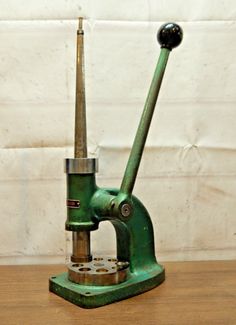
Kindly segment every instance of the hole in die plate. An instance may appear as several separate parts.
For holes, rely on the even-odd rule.
[[[97,261],[102,261],[104,259],[101,257],[95,257],[94,260]]]
[[[100,268],[95,271],[99,273],[104,273],[108,272],[108,269],[104,268]]]
[[[80,268],[79,271],[83,272],[87,272],[91,270],[91,268],[86,267],[88,268],[84,267],[82,268]]]
[[[84,264],[80,264],[76,263],[71,265],[73,266],[71,267],[80,267],[84,266]]]

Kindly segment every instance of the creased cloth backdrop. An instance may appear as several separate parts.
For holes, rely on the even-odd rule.
[[[66,193],[63,158],[73,156],[75,73],[75,63],[77,16],[85,16],[85,47],[88,143],[90,156],[99,156],[98,185],[119,187],[124,169],[160,50],[156,40],[156,31],[163,22],[176,21],[184,28],[184,42],[171,53],[134,192],[143,202],[149,211],[154,222],[157,257],[162,260],[229,259],[236,257],[236,76],[236,5],[234,0],[222,1],[163,1],[159,0],[139,1],[65,1],[21,1],[0,1],[0,145],[0,202],[1,216],[0,239],[0,263],[52,263],[65,261],[66,241],[64,226],[66,215],[65,201]],[[93,250],[105,253],[115,253],[115,235],[112,226],[105,223],[93,236]]]

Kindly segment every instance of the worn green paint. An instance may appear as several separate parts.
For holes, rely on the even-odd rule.
[[[66,230],[73,231],[86,230],[91,231],[89,230],[94,230],[98,228],[98,223],[94,215],[92,208],[90,204],[91,199],[96,189],[95,178],[95,174],[68,174],[67,177],[67,199],[74,200],[80,200],[80,208],[67,208],[67,213]]]
[[[157,264],[152,268],[150,268],[144,272],[140,272],[136,274],[132,274],[127,281],[117,285],[107,286],[89,286],[79,285],[72,282],[68,280],[67,273],[63,273],[57,276],[50,277],[50,283],[49,287],[51,291],[69,301],[81,307],[86,308],[94,308],[109,304],[117,301],[131,297],[152,289],[164,281],[165,276],[164,271],[161,266]]]
[[[150,217],[146,209],[140,201],[133,195],[131,199],[133,210],[132,216],[125,221],[118,216],[114,217],[108,214],[96,215],[97,208],[101,205],[100,199],[103,202],[112,202],[112,198],[115,198],[119,191],[118,189],[96,189],[91,200],[91,208],[94,212],[94,216],[99,222],[110,220],[115,228],[117,239],[117,259],[122,260],[129,261],[130,265],[130,272],[127,281],[119,285],[105,286],[86,286],[73,283],[68,280],[66,273],[50,278],[50,290],[60,296],[80,306],[87,308],[92,308],[97,307],[136,295],[151,289],[158,285],[164,280],[165,276],[163,267],[157,263],[154,248],[154,238],[153,229]]]
[[[100,222],[108,220],[112,223],[116,231],[117,247],[117,256],[119,260],[129,261],[130,265],[130,271],[128,280],[118,285],[106,286],[85,286],[73,283],[68,280],[66,273],[50,278],[50,289],[51,291],[76,304],[86,308],[91,308],[100,306],[136,295],[151,289],[161,283],[165,277],[164,268],[158,264],[155,257],[153,227],[148,213],[146,209],[143,205],[132,193],[149,128],[153,114],[158,94],[170,51],[167,49],[163,48],[160,55],[151,85],[139,126],[130,155],[120,190],[116,189],[101,189],[96,186],[95,179],[95,175],[91,174],[83,175],[67,175],[68,185],[68,199],[79,200],[81,205],[79,209],[68,208],[68,215],[66,223],[66,229],[72,231],[86,230],[90,231],[98,228]],[[128,203],[132,208],[132,212],[129,217],[123,217],[121,213],[121,207],[124,203]]]
[[[126,168],[122,182],[120,191],[127,194],[131,194],[134,186],[137,174],[146,140],[154,111],[161,84],[164,74],[170,51],[166,48],[162,48],[160,54],[148,94],[140,122],[137,131]]]

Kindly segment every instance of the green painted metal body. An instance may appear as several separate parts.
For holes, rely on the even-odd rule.
[[[92,197],[97,189],[95,181],[95,174],[67,174],[67,199],[74,200],[78,200],[80,203],[80,209],[71,208],[67,207],[67,213],[66,230],[73,231],[87,230],[89,231],[94,230],[98,228],[98,222],[95,216],[90,202]]]
[[[140,201],[136,197],[132,195],[129,201],[132,205],[133,210],[131,215],[129,217],[125,217],[118,215],[113,215],[112,205],[115,198],[117,198],[119,191],[118,189],[101,189],[96,187],[95,182],[92,186],[94,191],[91,195],[89,205],[89,211],[92,227],[96,224],[97,229],[100,222],[108,220],[112,223],[116,231],[117,247],[117,256],[118,260],[129,261],[131,272],[137,272],[140,270],[147,269],[151,266],[156,263],[154,244],[154,236],[152,223],[149,215],[146,209]],[[81,200],[81,219],[74,223],[74,215],[72,215],[73,219],[73,227],[70,224],[70,229],[76,226],[76,230],[80,222],[83,224],[82,218],[84,217],[83,208],[83,201],[89,200],[86,191],[81,191],[79,199]],[[77,175],[77,181],[84,180],[84,176],[80,175]],[[94,175],[86,175],[86,178],[90,178],[94,181]],[[104,210],[100,210],[100,205],[104,205]],[[71,211],[68,212],[69,220],[71,217]],[[70,221],[66,221],[66,226],[68,225]],[[74,192],[76,196],[77,194],[76,188]],[[85,223],[87,227],[88,223],[86,219]],[[71,210],[80,210],[80,209],[68,209]]]
[[[95,190],[93,194],[90,198],[90,216],[96,225],[105,220],[110,220],[114,227],[116,232],[117,244],[117,258],[120,260],[129,261],[130,265],[130,271],[128,276],[128,280],[120,284],[108,286],[87,286],[76,284],[68,280],[67,273],[54,276],[50,278],[50,290],[77,305],[87,308],[94,308],[133,296],[151,289],[163,282],[165,277],[164,269],[156,260],[154,248],[154,239],[153,228],[150,217],[146,209],[143,205],[133,194],[130,199],[133,208],[132,215],[126,220],[122,217],[118,216],[114,217],[110,208],[112,203],[119,193],[119,189],[103,189],[97,188],[93,181],[95,175],[86,175],[86,178],[91,178],[90,181],[86,180],[89,184],[93,183],[91,187]],[[82,205],[83,199],[88,200],[87,191],[81,191],[80,200]],[[82,183],[85,179],[84,175],[77,175],[76,183],[80,178]],[[69,220],[72,216],[74,226],[74,215],[69,215]],[[83,218],[83,211],[80,216]],[[74,194],[77,195],[76,188]],[[100,209],[102,205],[105,209]],[[70,192],[71,196],[74,193]]]
[[[165,276],[163,268],[159,264],[155,264],[147,270],[140,271],[136,273],[132,273],[127,281],[120,284],[108,286],[89,286],[79,285],[68,280],[67,273],[63,273],[57,276],[50,278],[50,291],[79,306],[85,308],[94,308],[102,306],[121,300],[134,296],[152,289],[160,284],[164,281]]]
[[[89,231],[97,229],[100,222],[108,220],[112,223],[116,231],[117,247],[117,259],[130,262],[130,271],[127,281],[120,284],[108,286],[87,286],[76,284],[68,280],[66,273],[50,278],[50,290],[70,301],[85,308],[91,308],[100,306],[129,297],[133,296],[151,289],[160,284],[165,278],[163,267],[157,263],[154,248],[154,237],[152,224],[148,213],[146,209],[143,205],[132,193],[152,117],[168,58],[170,49],[162,48],[145,105],[143,113],[130,155],[120,190],[118,189],[102,189],[97,187],[94,174],[73,174],[67,176],[68,184],[68,199],[80,201],[80,209],[68,208],[68,215],[66,223],[66,229],[72,231],[88,230]],[[130,216],[124,217],[121,212],[121,208],[126,203],[132,208]]]
[[[134,186],[143,151],[148,133],[154,111],[161,84],[164,74],[166,66],[168,61],[170,50],[162,47],[160,54],[156,67],[148,94],[138,128],[136,134],[127,165],[122,182],[120,191],[124,193],[131,194]]]

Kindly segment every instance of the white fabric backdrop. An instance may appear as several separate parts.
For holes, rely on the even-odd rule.
[[[66,216],[65,201],[65,176],[63,172],[63,158],[72,156],[74,116],[76,16],[85,15],[85,47],[88,139],[90,156],[99,156],[98,184],[102,186],[119,186],[159,52],[156,40],[156,31],[164,21],[177,21],[184,29],[184,40],[180,47],[172,51],[164,80],[134,192],[145,204],[151,215],[155,229],[157,256],[162,260],[229,259],[236,257],[236,103],[235,81],[236,77],[236,7],[234,1],[139,1],[53,1],[0,1],[0,124],[0,202],[1,216],[0,239],[0,263],[52,263],[64,261],[65,241],[64,224]],[[114,253],[115,245],[114,232],[111,226],[105,223],[93,236],[93,249],[105,253]]]

